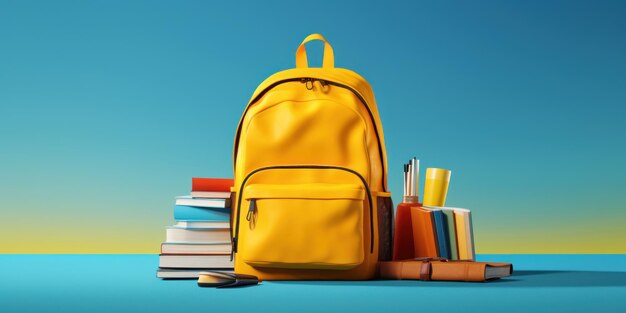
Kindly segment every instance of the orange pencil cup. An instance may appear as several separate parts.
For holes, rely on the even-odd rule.
[[[411,213],[411,207],[422,206],[422,204],[418,203],[419,200],[417,196],[405,196],[402,203],[397,206],[394,227],[393,252],[393,261],[399,260],[412,259],[414,258],[414,244],[412,224]]]

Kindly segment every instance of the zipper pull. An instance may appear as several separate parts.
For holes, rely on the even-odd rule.
[[[301,81],[301,83],[304,83],[307,90],[312,90],[314,86],[313,85],[314,79],[312,78],[302,78]]]
[[[250,199],[250,202],[248,211],[247,215],[246,220],[249,221],[251,220],[254,214],[254,212],[256,209],[256,199],[252,198],[254,199]]]

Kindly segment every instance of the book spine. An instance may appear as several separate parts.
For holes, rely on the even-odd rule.
[[[220,208],[230,208],[230,199],[221,198],[217,199],[202,198],[178,197],[175,201],[175,205],[180,205],[196,207],[203,207],[219,209]]]
[[[471,236],[470,223],[468,220],[468,215],[461,212],[455,212],[455,219],[457,239],[458,249],[458,254],[459,260],[473,260],[471,241]]]
[[[230,192],[230,187],[234,185],[234,180],[227,178],[192,178],[192,191],[215,191]]]
[[[474,261],[475,259],[475,250],[474,239],[473,226],[471,212],[468,212],[467,217],[466,225],[466,229],[468,232],[467,236],[469,237],[468,240],[468,255],[470,260]]]
[[[449,210],[443,211],[445,217],[448,230],[447,231],[448,236],[447,237],[449,241],[449,247],[450,259],[454,260],[458,260],[458,254],[457,241],[456,236],[454,215],[453,211]]]
[[[223,221],[228,222],[230,218],[230,209],[205,208],[179,205],[174,206],[174,220],[183,220],[192,221],[196,220],[209,221]]]
[[[446,222],[444,213],[440,211],[437,211],[435,217],[436,225],[436,229],[440,253],[440,257],[444,258],[449,259],[451,258],[450,253],[449,236]]]

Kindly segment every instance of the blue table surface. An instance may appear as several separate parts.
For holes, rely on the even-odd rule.
[[[99,312],[139,311],[144,312],[384,312],[392,311],[429,312],[552,312],[556,311],[577,312],[626,312],[626,255],[479,255],[478,260],[514,263],[515,271],[512,277],[486,283],[391,281],[344,282],[334,281],[314,281],[264,282],[257,286],[234,289],[199,288],[194,280],[160,280],[155,277],[158,255],[0,255],[0,312],[7,312],[70,312],[74,311]]]

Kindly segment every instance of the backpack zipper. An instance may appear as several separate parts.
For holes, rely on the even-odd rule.
[[[297,78],[293,78],[277,81],[266,88],[261,92],[251,101],[244,111],[243,115],[244,117],[251,105],[257,101],[270,90],[279,85],[284,83],[298,81],[305,84],[306,88],[310,91],[313,87],[313,82],[318,81],[323,85],[331,85],[346,89],[352,92],[365,106],[372,122],[375,133],[378,143],[379,157],[380,155],[382,174],[382,188],[385,193],[386,191],[386,181],[384,161],[382,146],[380,142],[380,138],[373,114],[368,104],[358,91],[347,85],[331,81],[308,77],[301,77]],[[236,163],[237,151],[242,124],[241,122],[237,130],[234,151],[234,164]]]
[[[249,221],[253,218],[255,210],[256,210],[256,199],[253,198],[248,201],[250,201],[248,211],[246,218],[247,221]]]
[[[243,197],[243,189],[248,179],[255,174],[262,171],[276,169],[330,169],[346,171],[355,175],[361,180],[366,190],[369,204],[370,226],[370,253],[374,253],[374,232],[373,209],[372,197],[371,192],[367,183],[363,176],[354,170],[348,168],[336,166],[312,165],[285,165],[281,166],[270,166],[256,169],[248,174],[242,181],[238,195],[237,208],[237,214],[235,226],[235,232],[232,238],[232,244],[231,261],[233,260],[234,256],[238,249],[238,239],[241,211],[241,205]],[[249,221],[252,217],[253,213],[256,208],[256,199],[251,199],[246,219]]]

